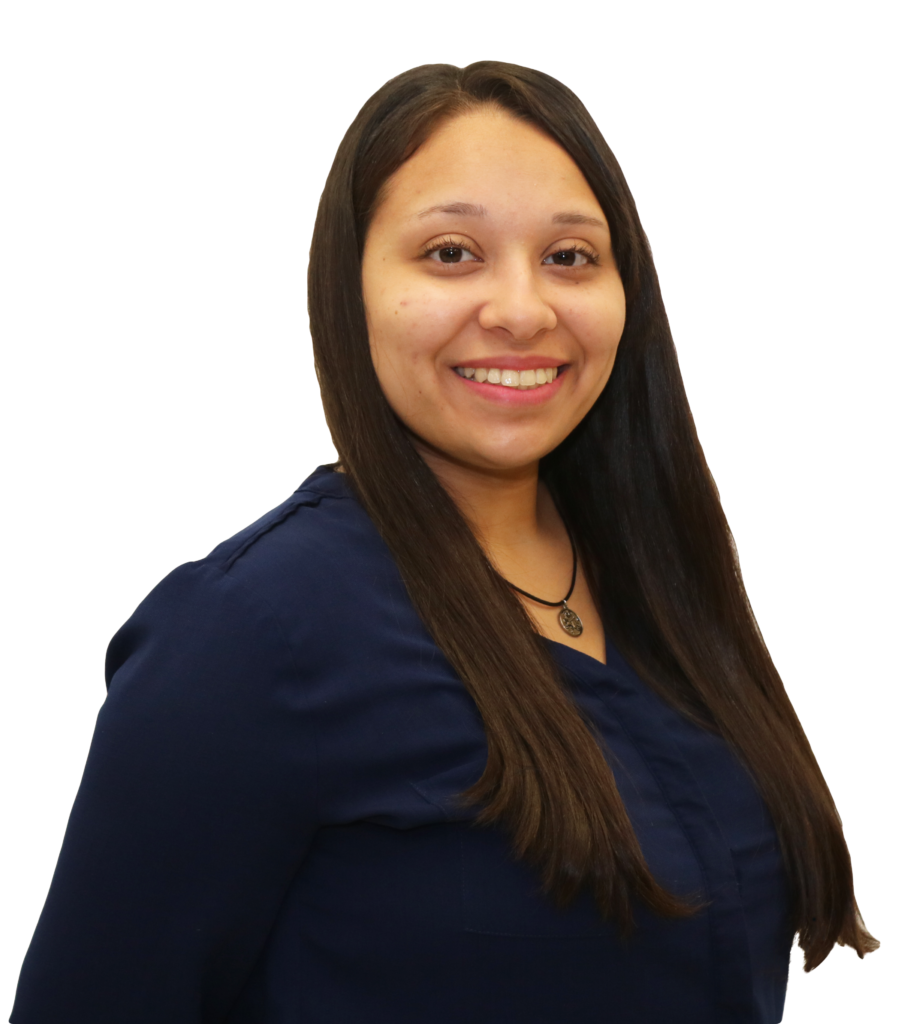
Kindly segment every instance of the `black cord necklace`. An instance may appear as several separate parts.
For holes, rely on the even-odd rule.
[[[578,561],[575,545],[571,535],[570,540],[573,557],[573,567],[571,583],[566,597],[560,601],[550,602],[529,593],[507,581],[508,585],[515,591],[531,600],[548,607],[554,607],[563,606],[558,616],[559,622],[565,632],[574,637],[580,636],[583,631],[583,624],[579,616],[567,606],[567,602],[572,595],[576,581]]]

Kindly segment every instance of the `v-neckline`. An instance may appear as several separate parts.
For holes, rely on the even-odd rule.
[[[612,667],[611,659],[616,652],[611,641],[606,638],[605,647],[605,657],[610,660],[602,661],[595,657],[559,641],[546,637],[547,643],[562,651],[568,651],[570,655],[574,655],[591,663],[599,669],[606,669]]]

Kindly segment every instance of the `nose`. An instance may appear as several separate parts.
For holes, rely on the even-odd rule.
[[[558,322],[555,311],[540,292],[538,282],[530,267],[512,265],[508,267],[499,267],[491,280],[491,290],[479,314],[478,320],[481,327],[487,330],[504,329],[515,342],[528,343],[542,332],[554,330]]]

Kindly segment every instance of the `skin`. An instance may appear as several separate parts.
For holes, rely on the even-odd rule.
[[[464,513],[493,564],[513,584],[550,601],[561,599],[569,587],[573,559],[568,534],[538,476],[539,459],[557,446],[582,419],[608,383],[625,320],[625,295],[613,257],[607,220],[587,182],[568,154],[546,134],[494,106],[447,120],[390,179],[367,236],[362,265],[362,281],[373,362],[385,396],[412,435],[417,448]],[[542,635],[605,661],[605,637],[581,568],[570,605],[584,621],[583,635],[574,639],[560,628],[555,610],[521,597]],[[454,368],[478,365],[529,369],[557,365],[560,373],[553,384],[522,392],[463,379]]]

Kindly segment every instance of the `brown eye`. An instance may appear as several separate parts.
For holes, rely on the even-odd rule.
[[[429,254],[429,258],[441,263],[450,264],[477,260],[471,251],[461,246],[444,246],[434,250]]]
[[[574,250],[565,250],[551,254],[543,260],[543,264],[563,266],[579,266],[584,265],[590,262],[589,258],[581,252]]]

